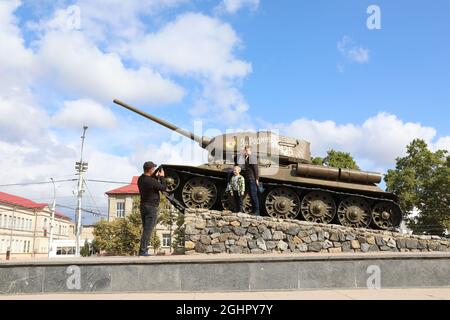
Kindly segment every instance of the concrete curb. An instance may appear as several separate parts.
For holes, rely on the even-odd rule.
[[[233,291],[246,292],[273,290],[346,289],[366,288],[373,285],[382,288],[443,288],[450,287],[450,253],[381,253],[379,254],[350,254],[272,255],[178,256],[139,258],[135,257],[116,257],[52,260],[14,261],[0,263],[0,294],[49,293],[124,292],[229,292]]]

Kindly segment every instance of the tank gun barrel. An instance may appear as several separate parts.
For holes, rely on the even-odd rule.
[[[178,127],[168,122],[151,115],[128,104],[117,99],[114,99],[113,102],[148,119],[157,123],[190,139],[194,141],[198,142],[201,147],[204,148],[210,143],[210,139],[207,137],[203,137],[196,135],[193,133]]]

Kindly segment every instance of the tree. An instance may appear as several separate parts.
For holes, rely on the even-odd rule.
[[[93,239],[93,241],[91,243],[92,250],[92,254],[95,254],[93,255],[100,253],[101,250],[96,239]]]
[[[155,229],[152,233],[150,240],[150,244],[153,248],[154,249],[154,253],[157,253],[158,250],[161,246],[161,242],[159,237],[156,232],[156,230]]]
[[[80,255],[84,257],[87,257],[91,255],[90,248],[89,244],[87,240],[86,239],[84,245],[80,250]]]
[[[176,221],[176,226],[177,226],[174,233],[174,240],[172,244],[172,248],[173,248],[175,253],[184,253],[185,230],[184,225],[184,214],[179,211],[178,210]]]
[[[412,230],[418,233],[439,235],[443,235],[445,231],[450,225],[450,157],[447,151],[441,150],[434,152],[430,151],[425,141],[417,139],[407,146],[407,155],[396,159],[396,166],[395,170],[389,170],[385,177],[385,181],[387,186],[387,191],[395,193],[399,196],[399,203],[405,214],[408,225]],[[415,210],[419,214],[413,215]]]
[[[348,169],[360,170],[359,166],[358,166],[353,158],[350,153],[340,152],[342,151],[336,151],[332,149],[332,150],[327,151],[327,156],[324,158],[319,157],[313,158],[312,163],[318,165],[322,165],[339,168]]]
[[[95,242],[97,250],[106,252],[109,255],[135,255],[139,250],[140,240],[142,232],[142,225],[139,206],[141,201],[138,196],[133,201],[133,206],[132,213],[124,218],[115,219],[111,222],[101,221],[96,224],[94,230]],[[159,209],[158,222],[170,227],[174,224],[173,208],[168,200],[162,195]],[[178,211],[177,224],[178,228],[174,231],[175,241],[173,240],[174,248],[178,249],[178,245],[184,246],[184,231],[182,227],[184,223],[184,215]],[[150,244],[154,247],[155,251],[161,247],[161,242],[159,238],[156,240],[156,234],[151,234]]]
[[[134,255],[138,252],[142,230],[142,225],[140,216],[139,203],[140,202],[137,196],[133,201],[133,206],[132,213],[126,217],[117,219],[111,222],[101,221],[95,224],[94,231],[94,237],[99,249],[104,251],[110,255]]]
[[[168,200],[164,195],[161,195],[160,200],[158,211],[158,216],[157,223],[162,225],[169,226],[173,224],[172,210],[172,206]]]

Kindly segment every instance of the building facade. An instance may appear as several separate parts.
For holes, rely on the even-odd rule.
[[[130,184],[107,192],[105,193],[108,197],[108,221],[112,221],[119,218],[124,218],[132,213],[134,199],[139,196],[139,192],[137,184],[138,176],[134,176]],[[170,254],[172,251],[172,247],[173,235],[175,226],[172,227],[161,224],[157,224],[155,228],[156,233],[160,240],[161,246],[159,251],[165,254]],[[168,202],[166,210],[171,210],[175,213],[176,212],[172,205]]]
[[[54,258],[75,257],[76,249],[76,236],[74,233],[73,236],[68,239],[62,239],[54,240],[52,248],[49,255],[50,257]],[[94,225],[82,225],[80,237],[80,248],[83,248],[86,242],[91,245],[94,238],[93,232],[94,228]]]
[[[38,257],[47,257],[48,253],[50,232],[51,214],[48,204],[38,203],[28,199],[6,193],[0,192],[0,259],[6,259],[7,252],[9,251],[11,259],[29,258]],[[54,240],[65,240],[73,238],[75,225],[70,218],[56,211],[54,220],[53,237]]]

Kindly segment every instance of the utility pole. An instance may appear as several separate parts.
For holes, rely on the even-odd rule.
[[[50,255],[53,248],[53,234],[54,222],[56,206],[56,189],[53,177],[49,179],[52,181],[53,187],[53,200],[51,212],[50,232],[48,250],[48,256],[50,259]]]
[[[88,163],[83,162],[83,152],[85,136],[86,131],[89,127],[85,126],[83,128],[83,134],[81,138],[82,139],[81,148],[81,152],[80,161],[76,163],[75,167],[79,176],[78,182],[77,195],[77,200],[78,200],[76,216],[77,220],[76,233],[76,250],[75,254],[78,258],[80,255],[80,245],[81,223],[81,213],[82,195],[84,191],[83,188],[83,173],[87,171]]]

